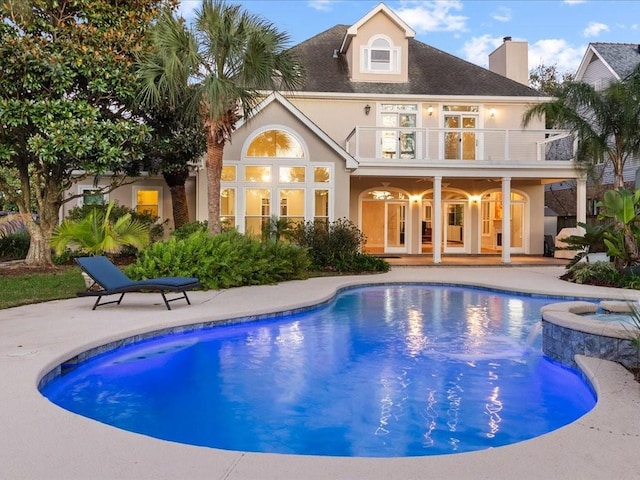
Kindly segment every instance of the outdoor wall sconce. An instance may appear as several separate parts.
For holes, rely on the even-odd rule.
[[[489,110],[489,114],[490,118],[494,118],[496,114],[496,109],[494,108],[490,108]]]
[[[365,115],[369,116],[371,109],[371,107],[368,103],[364,108]]]
[[[429,106],[427,110],[428,116],[431,117],[433,115],[434,109],[432,106]]]
[[[478,205],[480,201],[481,197],[477,195],[471,195],[470,198],[472,205]]]

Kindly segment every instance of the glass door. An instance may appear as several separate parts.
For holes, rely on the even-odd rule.
[[[475,131],[478,119],[474,116],[455,114],[448,114],[444,116],[445,128],[454,130],[455,131],[445,132],[445,159],[450,160],[476,160],[476,152],[477,140]],[[473,129],[474,131],[467,131]]]
[[[433,238],[432,208],[432,201],[423,200],[422,204],[421,233],[421,249],[422,253],[432,252]]]
[[[380,132],[380,157],[391,159],[413,159],[417,158],[417,140],[415,127],[417,127],[417,105],[406,105],[385,104],[381,105],[380,124],[383,128]]]
[[[444,224],[443,235],[444,253],[467,253],[465,242],[466,233],[465,230],[465,218],[467,203],[463,201],[448,201],[443,203],[444,213]]]
[[[385,252],[390,253],[406,253],[406,220],[407,202],[385,202],[386,211],[385,220]]]
[[[478,144],[480,139],[477,130],[479,123],[479,106],[475,105],[443,105],[444,137],[444,158],[448,160],[473,160],[477,159]]]
[[[524,244],[523,240],[524,232],[524,203],[513,203],[511,206],[511,248],[514,253],[524,252]]]

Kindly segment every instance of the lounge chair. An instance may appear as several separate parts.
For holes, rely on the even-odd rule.
[[[103,255],[94,257],[80,257],[75,260],[87,275],[98,285],[103,288],[98,290],[91,288],[83,292],[78,292],[78,296],[98,296],[92,310],[95,310],[98,305],[104,305],[112,303],[120,304],[126,292],[159,291],[168,310],[172,310],[169,303],[184,298],[190,306],[191,303],[185,291],[200,286],[198,278],[180,277],[161,277],[138,281],[133,281]],[[99,303],[103,296],[120,294],[119,300]],[[165,292],[181,292],[182,296],[170,299],[166,297]]]

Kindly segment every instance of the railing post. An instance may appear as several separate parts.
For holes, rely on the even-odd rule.
[[[505,130],[504,149],[504,161],[508,161],[510,160],[509,155],[509,129]]]
[[[360,147],[360,141],[359,137],[360,131],[360,127],[356,125],[355,138],[355,157],[358,161],[360,158],[360,153],[359,155]]]
[[[428,128],[423,130],[424,138],[424,143],[423,141],[424,147],[424,151],[422,157],[425,160],[429,160],[429,130]]]

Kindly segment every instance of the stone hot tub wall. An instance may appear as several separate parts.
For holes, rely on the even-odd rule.
[[[542,343],[543,353],[549,357],[571,367],[577,367],[574,357],[578,354],[612,361],[620,363],[626,367],[635,367],[639,366],[640,356],[638,350],[632,345],[629,338],[640,332],[634,332],[633,328],[614,323],[609,323],[590,318],[582,314],[595,313],[598,308],[598,304],[582,301],[575,301],[550,304],[541,309],[543,327],[542,332]],[[621,312],[630,311],[627,302],[601,302],[601,307],[605,310],[612,312]]]

